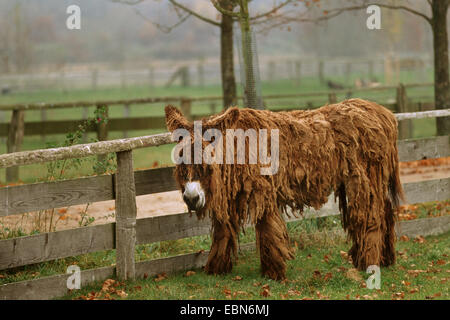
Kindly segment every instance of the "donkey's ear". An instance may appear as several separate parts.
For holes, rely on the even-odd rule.
[[[214,117],[210,118],[206,125],[211,126],[217,126],[221,123],[225,123],[227,127],[228,126],[232,125],[238,121],[240,117],[240,112],[239,108],[235,107],[231,107],[226,110],[226,111],[219,115]]]
[[[167,105],[165,108],[165,114],[166,124],[169,131],[172,132],[177,129],[182,128],[188,129],[190,127],[190,123],[188,121],[179,110],[175,107],[171,105]]]

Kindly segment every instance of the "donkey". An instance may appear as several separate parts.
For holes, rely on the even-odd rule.
[[[333,192],[339,203],[343,226],[353,243],[349,253],[356,268],[364,271],[369,265],[386,266],[395,263],[395,209],[403,195],[399,177],[397,142],[397,121],[390,111],[375,103],[359,99],[350,99],[337,104],[327,105],[315,110],[305,111],[274,112],[263,110],[229,108],[221,113],[193,123],[187,120],[178,109],[170,105],[165,108],[167,126],[177,144],[173,156],[178,159],[174,174],[190,213],[194,211],[199,219],[209,216],[212,221],[212,245],[205,268],[208,274],[221,274],[230,272],[237,253],[238,234],[247,222],[255,225],[257,246],[260,256],[262,274],[276,280],[286,279],[286,260],[294,258],[282,213],[288,214],[287,207],[302,214],[305,205],[317,209],[327,202],[329,195]],[[267,173],[267,159],[272,160],[272,173]],[[259,132],[259,140],[253,137],[252,132]],[[267,134],[270,130],[271,140],[266,142]],[[199,161],[203,157],[209,161]]]

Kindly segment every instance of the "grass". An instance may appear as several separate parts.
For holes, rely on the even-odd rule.
[[[363,272],[357,272],[345,257],[344,251],[348,251],[349,245],[341,236],[336,235],[332,238],[330,233],[322,233],[306,236],[297,234],[291,238],[296,246],[296,258],[288,263],[287,281],[279,282],[262,277],[259,272],[259,257],[254,251],[241,253],[232,273],[227,275],[213,276],[207,275],[200,269],[166,275],[162,274],[155,277],[122,283],[115,281],[95,284],[65,296],[61,299],[179,299],[185,300],[194,299],[356,299],[445,299],[449,299],[449,274],[450,234],[428,237],[419,241],[410,240],[398,242],[397,247],[398,262],[395,266],[381,269],[381,288],[372,290],[366,287],[366,279],[370,276]]]
[[[449,275],[450,233],[413,240],[401,241],[396,243],[397,265],[381,269],[381,290],[371,290],[365,287],[365,280],[370,276],[363,272],[356,272],[345,256],[351,244],[343,236],[338,217],[326,217],[288,223],[288,228],[295,254],[295,259],[288,262],[287,281],[278,282],[262,277],[259,272],[259,258],[254,250],[241,252],[232,273],[227,275],[211,276],[204,274],[201,269],[185,271],[122,283],[114,279],[105,282],[97,282],[80,290],[74,291],[61,299],[232,299],[449,299]],[[0,284],[37,278],[64,273],[69,265],[76,264],[83,270],[115,264],[115,250],[105,251],[12,269],[0,272]],[[140,261],[165,257],[208,249],[210,245],[210,236],[199,236],[190,238],[138,246],[136,252],[136,260]],[[241,235],[240,244],[254,242],[254,232],[251,228]]]

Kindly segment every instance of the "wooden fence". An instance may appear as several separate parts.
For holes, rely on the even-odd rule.
[[[104,110],[107,116],[109,108],[123,107],[126,118],[110,118],[107,124],[103,123],[96,124],[92,123],[86,128],[86,132],[96,132],[99,141],[107,140],[109,132],[123,132],[126,138],[128,131],[137,130],[166,129],[164,116],[129,117],[130,111],[130,106],[146,104],[166,104],[170,103],[179,105],[185,115],[189,118],[195,120],[217,112],[216,107],[218,101],[222,100],[221,96],[203,97],[198,98],[178,97],[147,98],[123,100],[86,101],[59,103],[40,103],[5,105],[0,106],[0,113],[7,111],[12,111],[10,123],[0,123],[0,139],[7,136],[7,153],[20,152],[24,136],[35,135],[41,135],[64,134],[75,131],[84,123],[85,119],[75,120],[47,120],[46,111],[52,109],[82,108],[93,107]],[[268,95],[263,97],[264,100],[322,97],[330,103],[335,103],[339,94],[349,96],[355,93],[389,90],[396,90],[396,102],[384,105],[395,112],[403,112],[430,110],[434,108],[434,103],[411,103],[406,94],[406,88],[427,87],[432,86],[432,83],[422,83],[394,86],[384,86],[372,88],[349,89],[308,93],[276,95]],[[406,120],[399,123],[399,136],[402,140],[412,137],[412,121]],[[191,110],[194,103],[205,103],[210,102],[210,111],[206,114],[199,114],[193,115]],[[41,110],[41,122],[25,122],[25,114],[26,110]],[[6,174],[7,183],[19,181],[19,169],[16,167],[7,169]],[[320,106],[308,102],[308,109]],[[87,118],[87,112],[84,112],[84,117]],[[288,109],[275,109],[279,111]]]
[[[163,145],[171,142],[169,132],[157,135],[106,141],[63,148],[29,151],[0,155],[0,168],[96,155],[112,152],[117,153],[117,172],[112,175],[106,175],[54,182],[48,182],[0,188],[0,217],[48,209],[64,207],[108,200],[116,200],[116,221],[112,223],[9,239],[0,240],[0,270],[105,250],[116,249],[116,266],[85,270],[81,274],[81,282],[83,286],[94,281],[103,280],[114,275],[123,280],[161,273],[200,267],[205,263],[208,252],[194,253],[135,263],[134,254],[136,245],[209,234],[211,225],[208,219],[200,221],[186,213],[136,219],[136,196],[176,190],[172,167],[132,172],[132,149]],[[57,275],[44,278],[0,285],[0,299],[47,299],[67,293],[66,281],[69,275]],[[450,155],[450,146],[449,135],[424,139],[398,141],[400,161],[445,157]],[[446,200],[450,198],[450,178],[403,184],[409,203]],[[450,216],[401,222],[397,226],[398,235],[405,234],[411,236],[419,234],[426,235],[448,231],[450,227]],[[304,218],[339,214],[335,203],[330,200],[320,211],[308,210]],[[418,118],[423,117],[419,112],[411,116],[397,115],[406,118]],[[450,115],[450,110],[442,110],[444,115]]]

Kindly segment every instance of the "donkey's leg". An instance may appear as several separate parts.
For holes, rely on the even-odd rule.
[[[263,217],[256,223],[256,236],[257,246],[259,250],[261,263],[261,268],[262,274],[272,279],[277,280],[285,279],[286,267],[286,260],[294,258],[292,252],[289,246],[289,239],[285,222],[277,211],[266,211]]]
[[[373,188],[367,176],[362,175],[354,175],[345,186],[348,202],[346,213],[347,217],[344,217],[344,226],[353,242],[353,245],[349,252],[353,262],[354,266],[360,270],[366,270],[369,265],[381,265],[385,226],[384,219],[384,201],[380,201],[376,195],[376,189]]]
[[[370,222],[366,228],[360,228],[358,235],[352,235],[354,243],[352,248],[350,251],[354,266],[358,269],[362,271],[366,270],[368,266],[373,265],[381,266],[383,243],[383,233],[380,224],[375,222]]]
[[[213,236],[211,249],[205,267],[205,271],[209,274],[222,274],[231,272],[233,263],[232,262],[233,255],[236,253],[237,247],[237,228],[229,221],[225,222],[221,222],[215,219],[213,221]]]
[[[395,213],[392,205],[390,200],[386,198],[385,203],[385,213],[384,217],[385,221],[385,225],[383,229],[384,232],[383,239],[384,237],[381,264],[382,266],[386,266],[393,265],[396,259],[395,254],[395,243],[396,239],[395,228]]]

